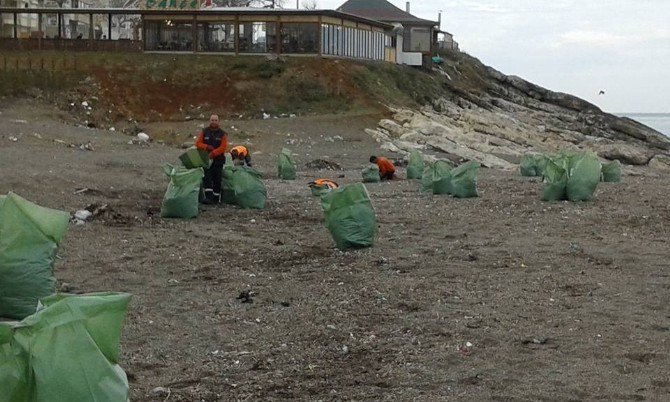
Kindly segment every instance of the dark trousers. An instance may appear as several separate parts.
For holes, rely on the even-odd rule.
[[[220,198],[221,192],[221,187],[223,168],[225,162],[221,161],[214,161],[209,169],[205,169],[204,174],[203,182],[203,186],[205,191],[205,196],[208,198],[213,198],[217,200]]]
[[[388,172],[383,175],[382,176],[380,172],[380,179],[383,180],[393,180],[394,178],[394,172]]]

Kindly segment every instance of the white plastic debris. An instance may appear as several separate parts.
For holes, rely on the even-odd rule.
[[[83,101],[81,104],[81,106],[84,106],[82,107],[87,108],[89,105],[87,101]]]
[[[74,217],[79,220],[85,221],[91,217],[93,215],[92,212],[91,212],[87,210],[79,210],[75,212]]]
[[[466,342],[465,346],[469,348],[473,346],[474,345],[470,342]]]
[[[137,134],[137,139],[142,142],[148,142],[150,138],[149,135],[143,132],[141,132]]]
[[[8,137],[9,140],[15,142],[19,141],[18,140],[18,138],[13,136]]]
[[[263,113],[262,117],[264,121],[265,120],[272,118],[270,117],[272,116],[266,113]]]
[[[109,131],[113,132],[116,131],[115,127],[111,127],[110,126]]]

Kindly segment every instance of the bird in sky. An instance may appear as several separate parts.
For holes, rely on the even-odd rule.
[[[599,91],[599,95],[604,95],[605,93],[605,91],[601,90]]]

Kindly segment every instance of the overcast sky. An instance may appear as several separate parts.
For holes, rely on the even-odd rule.
[[[438,11],[443,10],[442,29],[453,33],[463,50],[506,74],[517,75],[550,89],[573,94],[592,102],[609,112],[645,112],[670,113],[670,0],[416,0],[411,2],[412,13],[423,18],[437,20]],[[318,0],[319,8],[335,9],[345,0]],[[404,10],[405,0],[390,0],[394,4]],[[289,0],[287,6],[295,7],[295,0]],[[600,90],[605,91],[605,95],[597,95]]]

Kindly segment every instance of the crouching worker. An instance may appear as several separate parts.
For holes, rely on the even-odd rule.
[[[195,144],[198,149],[208,152],[213,164],[204,172],[203,184],[205,195],[204,204],[215,204],[220,202],[223,167],[225,163],[225,154],[228,143],[228,134],[219,127],[219,116],[212,114],[209,120],[209,125],[201,130],[198,136]]]
[[[328,179],[318,179],[307,183],[310,188],[313,196],[322,196],[330,192],[330,191],[338,188],[338,184],[335,182]]]
[[[251,167],[251,159],[250,154],[247,148],[243,146],[236,146],[231,149],[230,153],[234,164],[246,166]]]
[[[317,179],[313,181],[308,183],[309,187],[312,188],[334,189],[338,188],[338,184],[335,182],[331,180],[327,179]]]
[[[371,156],[369,160],[370,162],[375,164],[378,166],[380,173],[380,180],[390,180],[394,179],[395,167],[393,163],[388,159],[384,157]]]

